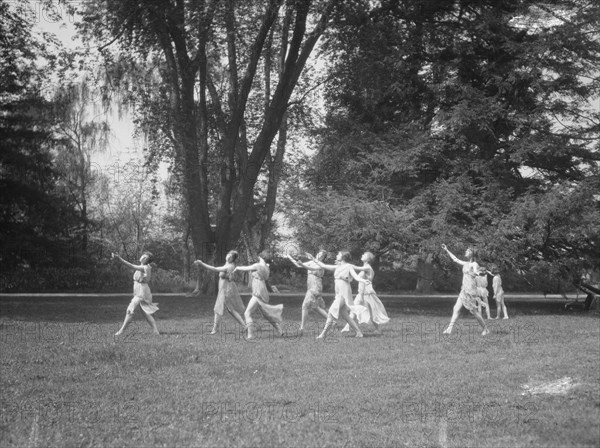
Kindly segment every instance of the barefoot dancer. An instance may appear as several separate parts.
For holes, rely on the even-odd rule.
[[[220,267],[215,267],[207,264],[200,260],[194,261],[193,265],[199,265],[209,270],[219,273],[219,279],[218,294],[214,308],[214,323],[213,328],[210,334],[212,335],[216,334],[223,315],[226,310],[245,329],[245,323],[242,317],[245,309],[236,284],[232,277],[232,274],[236,267],[236,261],[238,257],[238,252],[231,250],[226,256],[226,263]]]
[[[478,294],[481,300],[478,303],[478,310],[479,314],[482,314],[482,304],[485,309],[487,318],[487,320],[491,319],[490,312],[488,296],[489,296],[487,274],[487,269],[483,267],[479,267],[478,271],[478,275],[476,277],[476,282]]]
[[[290,255],[288,253],[288,258],[298,267],[306,269],[308,271],[307,280],[307,291],[302,306],[302,313],[300,330],[300,334],[303,333],[307,317],[311,309],[317,312],[325,318],[327,318],[327,313],[322,295],[323,286],[322,285],[322,278],[324,274],[324,270],[314,261],[310,261],[307,263],[299,262]],[[320,250],[317,254],[316,259],[322,262],[325,258],[326,254],[324,250]]]
[[[442,244],[442,248],[447,252],[451,259],[462,266],[463,278],[461,291],[454,307],[451,321],[448,327],[443,334],[450,334],[463,306],[469,310],[475,317],[483,329],[482,335],[487,335],[489,331],[481,315],[477,310],[477,306],[480,300],[478,296],[475,278],[477,275],[479,266],[476,261],[476,253],[474,248],[468,248],[465,253],[468,261],[461,261],[448,250],[445,244]]]
[[[493,276],[493,282],[492,282],[494,293],[494,297],[496,301],[497,307],[497,314],[495,319],[498,319],[502,313],[504,314],[503,319],[509,319],[506,306],[504,300],[504,291],[502,285],[502,281],[499,270],[497,266],[493,266],[491,272],[487,271]]]
[[[361,258],[364,270],[358,273],[359,276],[371,282],[371,284],[359,283],[358,293],[354,301],[354,305],[363,305],[367,310],[357,315],[359,324],[372,323],[377,334],[381,333],[379,325],[385,324],[390,321],[384,306],[376,294],[372,286],[372,281],[374,277],[374,271],[371,266],[371,263],[374,259],[374,255],[370,252],[365,252]]]
[[[322,268],[330,271],[334,271],[335,285],[335,297],[333,302],[329,309],[328,315],[325,326],[321,334],[316,338],[324,339],[330,329],[341,316],[352,328],[356,332],[355,337],[364,337],[356,322],[348,315],[351,310],[357,314],[365,311],[365,307],[353,305],[352,292],[350,282],[351,277],[362,283],[370,284],[370,282],[358,276],[353,268],[353,265],[349,264],[350,254],[346,251],[340,251],[337,255],[336,259],[337,265],[327,265],[315,259],[309,254],[306,255],[312,259]]]
[[[277,331],[279,336],[284,335],[281,328],[283,304],[273,305],[269,304],[269,294],[266,285],[270,272],[268,261],[271,261],[268,251],[263,251],[259,256],[259,261],[253,265],[236,267],[235,271],[247,271],[252,272],[252,296],[247,306],[244,314],[248,331],[247,335],[248,339],[255,339],[255,325],[252,316],[253,311],[258,308],[265,317]]]
[[[140,265],[134,265],[121,258],[118,254],[112,252],[112,259],[117,258],[121,263],[135,271],[133,277],[134,282],[133,291],[134,295],[127,309],[125,318],[122,326],[114,336],[120,336],[129,324],[137,307],[139,306],[146,320],[152,328],[154,334],[158,335],[159,332],[152,314],[158,310],[157,304],[152,302],[152,295],[148,283],[151,277],[151,269],[150,262],[153,255],[149,252],[144,252],[140,258]]]

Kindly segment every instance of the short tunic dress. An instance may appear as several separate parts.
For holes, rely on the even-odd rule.
[[[501,301],[504,300],[504,291],[502,285],[502,280],[500,276],[501,275],[495,275],[493,278],[493,283],[494,297],[497,301]]]
[[[235,311],[241,315],[244,315],[245,308],[235,282],[232,278],[233,270],[235,269],[235,265],[229,264],[226,271],[219,272],[219,279],[218,294],[214,308],[214,313],[218,315],[223,315],[226,309],[229,312]]]
[[[469,262],[464,264],[462,269],[463,273],[462,287],[459,296],[462,304],[467,310],[472,311],[477,310],[478,298],[478,291],[475,277],[476,277],[475,271],[477,268],[477,264],[473,262]]]
[[[252,272],[252,295],[258,299],[258,306],[263,315],[269,322],[273,324],[282,322],[282,314],[283,306],[282,304],[274,305],[269,304],[269,294],[266,285],[266,281],[268,280],[270,273],[269,267],[265,265],[259,265],[256,270]]]
[[[348,311],[358,315],[361,313],[365,312],[366,308],[360,305],[355,305],[352,296],[352,291],[350,281],[351,276],[350,272],[351,266],[350,264],[342,264],[337,267],[334,272],[335,286],[335,297],[333,302],[329,309],[329,314],[335,319],[339,319],[340,311],[345,307],[347,307]]]
[[[307,278],[307,291],[301,308],[308,309],[325,308],[325,304],[322,295],[323,286],[322,283],[322,279],[324,275],[324,269],[320,269],[315,271],[309,270]],[[317,263],[311,262],[311,267],[313,266],[318,267]]]
[[[150,288],[148,284],[151,278],[151,265],[143,265],[144,272],[137,270],[134,273],[133,278],[134,282],[133,287],[133,298],[128,307],[128,312],[129,310],[132,314],[139,305],[146,314],[154,314],[158,309],[158,304],[152,302],[152,296]]]
[[[389,318],[385,309],[381,301],[377,296],[371,284],[367,285],[359,281],[358,293],[354,301],[354,305],[361,305],[365,307],[365,311],[357,315],[358,323],[369,323],[371,320],[378,325],[389,323]],[[372,281],[374,274],[371,269],[368,274],[365,270],[357,274],[362,278]]]

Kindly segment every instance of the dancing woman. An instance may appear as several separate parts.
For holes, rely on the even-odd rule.
[[[233,278],[233,273],[236,267],[236,262],[239,255],[237,251],[232,250],[226,255],[225,264],[220,267],[215,267],[207,264],[200,260],[195,260],[192,264],[201,266],[204,268],[219,273],[219,278],[218,293],[214,308],[214,323],[213,328],[210,334],[212,335],[216,334],[223,315],[226,310],[240,324],[242,328],[245,328],[245,323],[242,317],[245,309],[236,284]]]
[[[499,270],[497,266],[493,266],[491,271],[488,271],[489,275],[493,275],[493,279],[492,283],[494,294],[494,299],[496,300],[497,308],[497,314],[495,319],[498,319],[502,313],[504,314],[503,319],[509,319],[504,299],[504,291],[502,285],[502,281]]]
[[[463,274],[462,287],[457,300],[454,306],[451,320],[449,325],[443,334],[450,334],[463,306],[473,314],[483,329],[482,336],[488,335],[489,331],[477,307],[480,302],[477,289],[476,279],[479,269],[478,263],[476,261],[476,250],[471,247],[466,249],[465,256],[469,261],[464,261],[460,260],[449,251],[444,243],[441,247],[446,251],[453,261],[461,265]]]
[[[298,267],[308,270],[307,279],[307,291],[302,306],[300,333],[301,335],[304,330],[306,320],[311,309],[319,313],[325,318],[327,318],[327,313],[322,295],[323,286],[322,283],[322,278],[324,275],[324,269],[319,266],[316,262],[311,260],[307,263],[297,261],[292,256],[288,254],[288,258]],[[321,261],[325,260],[326,250],[319,250],[316,256],[316,260]]]
[[[372,282],[374,277],[374,271],[371,264],[374,259],[374,255],[370,252],[366,252],[362,255],[363,269],[358,274],[359,277],[364,278],[371,283],[359,283],[358,289],[358,293],[354,301],[354,305],[361,305],[365,307],[365,311],[361,312],[357,316],[359,324],[372,323],[377,334],[380,334],[379,326],[389,322],[389,318],[384,306],[376,294],[372,286]]]
[[[350,326],[356,332],[355,337],[364,337],[357,323],[349,316],[349,311],[358,314],[365,311],[365,307],[356,305],[353,303],[351,286],[350,282],[352,277],[360,283],[370,284],[370,281],[363,279],[357,275],[352,264],[348,263],[350,257],[350,253],[346,251],[339,251],[336,257],[337,265],[327,265],[316,259],[309,254],[306,255],[317,263],[321,268],[334,272],[335,286],[335,297],[333,302],[329,309],[325,326],[322,332],[316,339],[324,339],[330,329],[341,316]]]
[[[258,308],[264,316],[277,331],[279,336],[283,336],[283,332],[281,328],[283,304],[273,305],[269,304],[269,295],[266,284],[270,274],[269,263],[271,259],[268,251],[263,251],[259,256],[259,261],[253,265],[236,267],[235,271],[245,271],[252,272],[252,296],[247,306],[244,314],[248,331],[247,339],[255,339],[254,324],[252,313]]]
[[[479,267],[478,271],[478,275],[476,277],[476,282],[478,294],[481,300],[478,303],[478,312],[482,315],[482,304],[485,309],[488,320],[491,319],[489,306],[489,302],[488,298],[489,296],[487,274],[488,273],[487,269],[483,267]]]
[[[140,307],[142,313],[146,320],[152,328],[154,334],[158,335],[159,333],[157,326],[152,314],[158,310],[157,304],[152,302],[152,296],[150,288],[148,284],[151,278],[151,268],[150,264],[152,257],[151,252],[144,252],[139,259],[140,265],[135,265],[123,259],[116,253],[112,253],[112,259],[116,258],[124,265],[135,271],[133,277],[134,282],[133,289],[133,297],[126,311],[126,315],[122,326],[114,336],[120,336],[129,324],[137,307]]]

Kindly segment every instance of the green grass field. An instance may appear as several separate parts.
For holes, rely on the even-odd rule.
[[[220,334],[209,336],[214,298],[157,297],[161,310],[155,315],[162,335],[156,337],[139,314],[125,336],[115,340],[112,336],[123,320],[128,297],[104,297],[0,298],[0,447],[96,446],[291,447],[351,446],[382,447],[531,447],[600,446],[600,321],[598,314],[563,311],[564,301],[506,300],[511,320],[490,322],[491,334],[483,338],[473,317],[464,314],[450,338],[440,334],[450,318],[453,299],[436,297],[382,299],[392,320],[380,337],[367,333],[362,340],[337,332],[327,341],[314,341],[324,322],[312,314],[309,334],[298,338],[301,296],[274,296],[272,303],[284,303],[286,338],[275,338],[264,320],[259,340],[246,342],[228,316]]]

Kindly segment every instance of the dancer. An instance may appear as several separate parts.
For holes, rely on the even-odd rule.
[[[483,329],[482,336],[488,335],[489,331],[481,315],[478,311],[477,306],[480,300],[478,296],[477,287],[475,278],[477,275],[479,267],[476,261],[476,250],[470,246],[466,251],[465,255],[469,261],[464,261],[460,260],[449,251],[444,243],[441,247],[447,252],[451,259],[462,266],[463,278],[461,291],[455,304],[453,310],[452,318],[448,327],[443,334],[450,334],[463,306],[473,314]]]
[[[481,299],[478,303],[478,312],[482,315],[482,304],[484,306],[488,320],[491,319],[489,305],[488,297],[489,297],[487,273],[488,273],[487,269],[483,267],[479,267],[477,276],[475,277],[476,282],[478,295]]]
[[[504,300],[504,291],[502,285],[502,281],[498,267],[494,265],[491,271],[487,271],[491,275],[493,275],[493,279],[492,284],[493,285],[494,297],[496,301],[497,307],[497,314],[495,320],[499,318],[502,311],[504,315],[502,319],[509,319],[506,306]]]
[[[244,314],[246,322],[247,332],[247,339],[255,339],[254,324],[252,316],[253,311],[258,308],[264,316],[277,331],[279,336],[283,336],[283,332],[281,328],[283,304],[273,305],[269,304],[269,295],[266,284],[270,274],[269,263],[271,259],[268,251],[262,251],[258,258],[258,262],[249,266],[237,266],[234,271],[247,271],[252,272],[252,296],[247,306]]]
[[[307,279],[307,291],[302,306],[301,323],[299,331],[302,336],[306,320],[311,309],[319,313],[325,318],[327,318],[327,313],[322,295],[323,286],[322,283],[322,278],[324,275],[324,270],[312,260],[307,263],[299,262],[288,254],[288,258],[298,267],[308,270]],[[315,258],[320,261],[324,261],[326,254],[326,250],[320,249]]]
[[[358,315],[366,310],[364,306],[356,305],[353,302],[350,281],[351,276],[360,283],[369,284],[371,282],[360,277],[356,273],[352,264],[348,263],[350,257],[350,253],[346,251],[339,251],[336,257],[337,265],[327,265],[316,259],[309,254],[306,255],[318,264],[322,268],[326,270],[334,271],[335,285],[335,297],[333,302],[329,309],[325,326],[322,332],[316,339],[324,339],[331,327],[333,327],[341,315],[355,332],[355,337],[363,338],[363,334],[358,325],[348,314],[352,311]]]
[[[117,258],[121,263],[135,271],[133,277],[134,282],[133,289],[133,297],[126,311],[126,315],[123,323],[121,327],[114,335],[119,337],[124,331],[130,322],[137,307],[139,306],[146,320],[152,328],[154,335],[160,335],[156,323],[152,314],[158,310],[158,304],[152,302],[152,295],[148,283],[151,278],[151,269],[150,262],[153,255],[149,252],[144,252],[139,259],[140,265],[135,265],[123,259],[116,253],[111,253],[112,259]]]
[[[389,318],[384,306],[376,294],[372,286],[372,282],[374,277],[374,271],[371,264],[374,259],[374,255],[370,252],[366,252],[360,257],[363,264],[358,276],[369,281],[369,284],[359,282],[358,293],[354,301],[354,305],[362,305],[366,309],[357,316],[359,324],[363,324],[370,323],[374,326],[376,334],[382,334],[379,326],[389,322]],[[347,324],[342,331],[349,331],[349,325]],[[354,313],[350,313],[350,317],[354,319]],[[354,267],[355,271],[358,268]]]
[[[246,327],[242,316],[245,309],[236,284],[233,278],[233,272],[236,267],[236,262],[239,256],[237,251],[232,250],[227,253],[224,266],[216,267],[207,264],[200,260],[195,260],[192,264],[201,266],[207,269],[219,273],[219,278],[218,293],[214,308],[214,323],[212,331],[209,333],[212,335],[216,334],[225,310],[240,324],[242,329]]]

